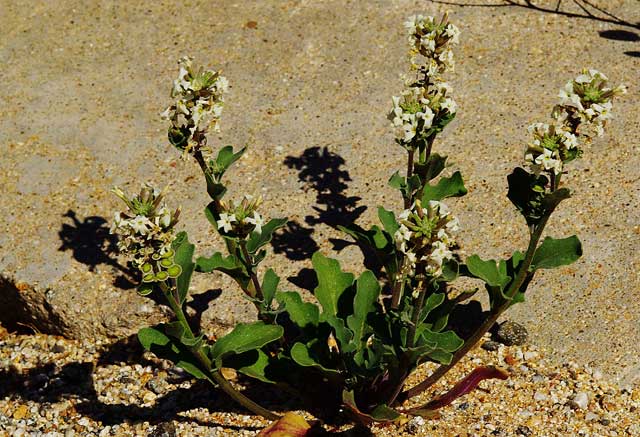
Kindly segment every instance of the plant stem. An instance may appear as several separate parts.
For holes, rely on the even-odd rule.
[[[413,149],[408,150],[407,169],[407,174],[406,179],[408,184],[409,179],[411,178],[413,174],[414,160],[414,156],[415,150]],[[413,202],[413,193],[408,193],[404,200],[404,208],[406,209],[410,208],[410,207]]]
[[[414,301],[414,306],[412,315],[411,324],[409,327],[407,337],[407,347],[410,348],[414,346],[415,342],[415,333],[417,328],[418,320],[424,304],[425,295],[427,294],[428,290],[428,282],[425,286],[425,288]]]
[[[252,258],[248,251],[246,247],[246,242],[242,239],[239,244],[243,255],[245,259],[246,263],[245,265],[250,276],[255,290],[255,294],[250,297],[257,298],[263,301],[263,294],[261,286],[258,278],[253,268]]]
[[[423,382],[404,392],[398,398],[398,402],[402,402],[421,393],[429,388],[443,376],[469,352],[484,335],[495,323],[502,314],[511,304],[514,297],[526,279],[539,241],[552,211],[547,212],[536,226],[534,231],[530,238],[529,244],[523,261],[514,280],[505,294],[507,297],[503,303],[493,310],[489,316],[474,333],[454,355],[450,363],[439,367]]]
[[[217,370],[212,370],[212,364],[209,358],[200,347],[189,347],[189,349],[202,366],[202,370],[206,377],[212,384],[216,384],[228,395],[234,400],[247,409],[255,414],[260,415],[270,420],[278,420],[280,416],[259,405],[235,389],[227,379]],[[180,304],[173,295],[170,288],[164,282],[160,282],[159,284],[171,308],[188,336],[195,339],[195,336],[188,322]]]
[[[404,275],[400,274],[401,278],[396,280],[392,293],[391,305],[391,309],[397,310],[399,308],[400,300],[404,291],[404,287],[406,280]]]

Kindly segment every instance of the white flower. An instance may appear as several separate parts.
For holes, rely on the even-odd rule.
[[[598,115],[598,116],[601,120],[605,120],[613,118],[611,111],[612,107],[612,103],[609,101],[602,104],[599,104],[595,103],[591,105],[591,107]]]
[[[562,132],[563,142],[565,146],[569,149],[572,149],[577,148],[578,144],[578,140],[576,136],[574,134],[564,131],[566,132]]]
[[[394,237],[398,248],[404,251],[406,241],[409,241],[413,233],[403,224],[401,224],[398,230],[395,232]]]
[[[416,254],[412,252],[408,252],[407,254],[406,252],[406,258],[408,262],[409,266],[414,267],[417,261],[417,257]]]
[[[156,216],[156,220],[158,220],[157,224],[162,226],[166,228],[170,226],[171,222],[171,213],[168,208],[167,208],[163,206],[158,212],[158,216]]]
[[[263,225],[264,227],[265,222],[264,218],[256,211],[254,211],[253,217],[246,218],[245,221],[255,226],[254,230],[258,233],[261,234],[262,228]]]
[[[449,98],[445,98],[443,102],[441,104],[441,108],[446,110],[451,114],[455,113],[457,109],[457,105],[455,101],[453,99]]]
[[[459,42],[459,38],[460,32],[458,28],[454,25],[452,24],[448,24],[445,31],[445,35],[447,35],[450,39],[451,43],[456,44],[460,43]]]
[[[562,160],[554,158],[554,153],[548,149],[544,149],[542,154],[535,159],[535,163],[542,166],[545,170],[553,170],[555,174],[560,174],[562,171]]]
[[[233,228],[232,223],[233,223],[237,222],[236,218],[234,214],[221,213],[220,216],[220,220],[216,221],[218,228],[218,229],[222,229],[226,232],[228,232]]]
[[[137,215],[137,216],[129,220],[128,219],[128,223],[131,228],[138,233],[142,235],[146,235],[149,231],[153,224],[146,216],[141,215]]]
[[[225,76],[219,76],[216,82],[216,89],[221,93],[226,93],[228,90],[229,83]]]
[[[445,226],[448,231],[453,232],[457,232],[459,229],[459,220],[455,217],[451,217]]]

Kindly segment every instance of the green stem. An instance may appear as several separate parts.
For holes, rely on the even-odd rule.
[[[408,150],[407,170],[407,174],[406,179],[408,184],[409,179],[411,178],[413,174],[414,160],[414,156],[415,150],[413,149]],[[413,202],[413,193],[408,193],[404,200],[404,208],[406,209],[410,208],[410,207]]]
[[[412,316],[411,323],[408,330],[407,343],[407,347],[410,348],[414,346],[415,342],[415,333],[417,328],[418,320],[424,304],[424,300],[426,295],[428,291],[428,282],[425,286],[424,291],[420,292],[419,296],[414,300],[414,306]]]
[[[392,293],[391,305],[391,309],[397,310],[399,307],[401,297],[402,297],[406,280],[404,274],[400,274],[401,278],[396,280]]]
[[[469,352],[484,335],[495,323],[502,314],[511,304],[514,297],[526,279],[539,241],[552,211],[547,212],[536,226],[534,231],[530,238],[529,244],[523,261],[514,280],[505,294],[506,298],[504,302],[492,311],[487,319],[483,323],[455,354],[449,364],[438,367],[426,380],[401,394],[397,399],[400,403],[421,393],[429,388],[443,376]]]
[[[234,400],[244,407],[255,414],[260,415],[270,420],[278,420],[280,416],[259,405],[235,389],[227,379],[221,374],[219,370],[213,370],[211,360],[200,347],[189,347],[190,350],[201,365],[201,369],[210,383],[216,384],[228,395]],[[196,338],[188,322],[180,304],[173,295],[170,288],[164,282],[160,282],[159,284],[171,308],[184,329],[186,334],[192,338]]]
[[[256,298],[260,300],[264,299],[262,290],[261,285],[257,276],[254,270],[253,265],[252,258],[248,251],[246,247],[246,242],[242,239],[239,244],[243,255],[245,259],[245,266],[249,274],[254,287],[255,293],[250,297]]]

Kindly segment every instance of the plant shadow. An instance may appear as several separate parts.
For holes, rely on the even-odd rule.
[[[122,265],[116,259],[118,237],[110,233],[107,220],[99,216],[91,216],[80,219],[75,211],[69,210],[62,216],[71,219],[71,223],[63,223],[58,234],[62,244],[57,250],[62,251],[71,251],[73,257],[77,262],[87,265],[90,272],[95,272],[98,265],[107,265],[121,273],[114,281],[114,286],[126,290],[133,289],[139,281],[137,270],[128,265]]]
[[[367,207],[358,204],[360,197],[347,195],[348,183],[352,181],[350,174],[344,167],[346,163],[343,157],[325,147],[314,146],[305,149],[300,156],[287,156],[283,162],[287,167],[298,171],[298,179],[303,182],[305,191],[313,190],[316,194],[316,203],[313,207],[315,214],[305,216],[303,225],[297,221],[289,221],[286,227],[275,235],[271,243],[274,252],[284,254],[288,259],[299,261],[311,258],[313,254],[320,249],[313,237],[315,225],[323,224],[335,229],[353,224],[363,214]],[[301,288],[311,291],[317,284],[314,272],[310,269],[304,269],[295,276],[288,277],[288,281]],[[340,251],[346,247],[355,243],[339,239],[331,239],[333,250]]]
[[[195,418],[187,413],[191,410],[206,409],[211,412],[228,413],[245,416],[250,413],[234,402],[224,393],[203,380],[195,380],[189,385],[183,384],[193,378],[180,368],[165,366],[164,362],[154,359],[148,359],[136,336],[132,335],[114,342],[101,351],[95,361],[78,361],[59,365],[54,360],[23,371],[13,366],[0,369],[0,397],[30,401],[45,405],[72,399],[75,412],[92,420],[101,422],[103,426],[147,422],[157,430],[174,427],[173,422],[193,423],[200,426],[225,428],[232,431],[257,431],[261,427],[231,425],[214,418]],[[244,387],[242,393],[269,410],[282,411],[300,410],[296,397],[271,385],[238,375],[238,383]],[[138,393],[149,390],[158,395],[150,405],[136,403],[126,396],[122,401],[105,392],[108,387],[99,392],[95,382],[95,373],[108,366],[120,366],[119,370],[115,372],[117,383],[121,384],[124,391]],[[321,405],[305,408],[326,423],[339,426],[346,423],[344,417],[326,413]],[[133,364],[151,368],[153,377],[145,382],[141,381],[141,375],[134,369]],[[358,429],[352,429],[346,432],[334,433],[330,435],[355,436],[373,435]],[[316,435],[326,435],[319,427]]]
[[[493,3],[489,4],[480,2],[451,0],[431,0],[432,3],[437,3],[441,4],[465,7],[517,7],[524,8],[544,13],[559,15],[571,18],[585,19],[635,29],[640,29],[640,22],[634,23],[619,17],[590,0],[556,0],[555,5],[551,7],[547,7],[535,4],[532,0],[502,0],[502,3]],[[616,29],[612,30],[600,31],[599,34],[602,38],[613,40],[631,42],[635,42],[640,40],[638,33],[625,30]],[[567,10],[564,6],[568,4],[572,4],[580,11],[573,11]],[[624,55],[638,57],[638,52],[634,51],[625,51]]]

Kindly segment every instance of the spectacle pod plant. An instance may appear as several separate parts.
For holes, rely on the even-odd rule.
[[[312,301],[282,286],[275,269],[262,267],[267,257],[267,247],[275,232],[287,223],[286,218],[267,218],[260,211],[262,198],[246,195],[237,200],[227,199],[227,172],[246,150],[208,144],[209,132],[219,130],[228,82],[220,72],[194,68],[191,58],[181,58],[171,94],[174,101],[162,115],[169,121],[168,140],[188,159],[193,159],[201,169],[210,201],[203,212],[223,242],[226,250],[194,258],[195,248],[184,231],[175,233],[180,213],[165,206],[165,194],[145,185],[139,195],[130,197],[117,187],[114,192],[128,208],[115,216],[112,231],[121,237],[119,246],[141,272],[140,294],[161,293],[175,314],[175,321],[140,330],[140,342],[148,350],[182,368],[196,378],[208,380],[252,412],[274,420],[280,417],[249,399],[222,376],[221,369],[228,368],[287,392],[301,401],[321,402],[327,410],[344,411],[359,425],[396,420],[405,415],[433,416],[434,411],[476,387],[485,378],[507,378],[506,370],[493,367],[479,367],[445,394],[423,405],[407,407],[405,402],[428,389],[461,359],[514,303],[522,302],[537,270],[569,265],[581,257],[582,247],[576,235],[565,238],[541,237],[551,214],[572,193],[560,183],[571,162],[581,157],[592,138],[602,134],[612,114],[612,100],[626,92],[625,86],[611,87],[605,74],[585,69],[562,89],[549,121],[531,124],[523,159],[526,168],[516,167],[508,177],[508,197],[524,218],[530,235],[527,247],[506,259],[496,260],[457,253],[456,236],[461,230],[454,211],[445,204],[447,198],[464,196],[467,192],[460,171],[444,176],[448,158],[433,151],[436,138],[454,119],[459,108],[443,75],[454,69],[453,50],[461,34],[445,14],[440,20],[416,14],[405,23],[409,46],[410,74],[398,96],[392,97],[388,117],[397,144],[406,152],[406,170],[394,173],[388,182],[403,197],[399,213],[378,207],[379,224],[364,228],[355,223],[338,227],[362,247],[375,254],[383,271],[364,270],[357,275],[343,271],[338,261],[318,252],[311,258],[317,281]],[[229,275],[256,308],[257,321],[238,324],[230,332],[214,341],[189,323],[184,311],[192,274],[215,272]],[[474,332],[464,338],[448,320],[458,305],[476,295],[479,290],[459,291],[456,282],[461,276],[483,281],[490,307]],[[426,380],[410,388],[405,385],[410,374],[426,361],[440,365]]]

